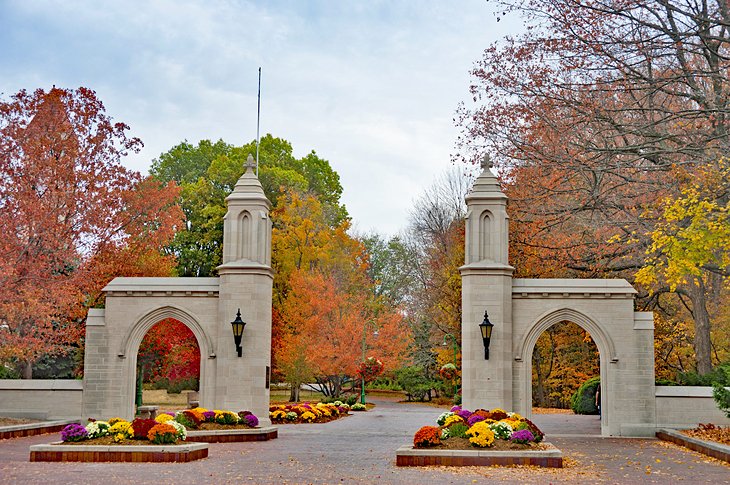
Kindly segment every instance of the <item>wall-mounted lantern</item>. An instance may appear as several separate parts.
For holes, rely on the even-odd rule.
[[[237,312],[236,319],[231,322],[234,339],[235,344],[238,355],[238,357],[242,357],[242,345],[241,347],[242,336],[246,323],[241,318],[240,307]]]
[[[492,331],[494,326],[489,320],[488,315],[485,309],[484,320],[479,326],[483,342],[485,353],[485,360],[489,360],[489,348],[491,339]]]

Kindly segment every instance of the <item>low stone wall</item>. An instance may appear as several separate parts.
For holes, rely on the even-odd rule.
[[[550,448],[546,450],[527,450],[493,451],[486,449],[458,450],[451,450],[415,448],[411,445],[401,446],[396,452],[396,466],[515,466],[519,465],[558,468],[563,468],[563,452],[549,443],[543,443]]]
[[[730,464],[730,447],[722,444],[709,441],[705,441],[687,436],[678,431],[666,429],[659,429],[656,434],[657,438],[677,444],[726,462]]]
[[[0,427],[0,440],[33,436],[45,434],[58,433],[62,431],[67,425],[79,421],[73,420],[60,420],[58,421],[47,421],[39,423],[33,423]]]
[[[0,415],[4,416],[37,419],[79,419],[82,414],[83,392],[83,382],[79,380],[13,380],[0,380]]]
[[[187,442],[193,442],[219,443],[234,442],[266,441],[278,438],[278,428],[274,427],[264,427],[262,428],[222,430],[203,430],[189,431],[187,434]]]
[[[89,445],[66,445],[60,442],[50,444],[30,446],[30,462],[37,462],[41,461],[58,462],[169,462],[184,463],[208,457],[208,443],[184,443],[176,445],[121,445],[111,446]]]
[[[694,428],[700,423],[711,423],[719,425],[730,425],[730,420],[719,409],[712,396],[712,388],[695,386],[656,386],[656,428],[668,428],[681,429]]]

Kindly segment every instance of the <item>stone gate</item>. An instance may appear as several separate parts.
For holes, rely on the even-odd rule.
[[[467,205],[465,264],[460,270],[462,277],[462,382],[463,403],[468,409],[497,407],[530,417],[532,406],[532,354],[539,335],[554,324],[569,321],[579,325],[591,335],[600,353],[601,394],[602,408],[601,426],[603,435],[638,436],[653,436],[655,431],[655,400],[653,334],[653,313],[634,311],[634,288],[623,279],[515,279],[508,261],[509,230],[506,210],[507,198],[487,165],[483,169],[466,201]],[[479,326],[486,310],[494,326],[490,346],[490,359],[486,360]]]
[[[269,384],[271,353],[271,309],[273,274],[271,266],[271,223],[269,217],[270,203],[252,169],[253,165],[250,156],[247,168],[226,200],[228,210],[224,220],[223,264],[218,267],[219,278],[116,278],[105,287],[106,307],[89,311],[86,329],[83,416],[96,418],[117,416],[127,419],[133,418],[138,349],[143,337],[153,325],[167,318],[173,318],[185,324],[194,334],[201,352],[200,385],[200,405],[211,409],[250,410],[259,417],[262,424],[268,424]],[[239,307],[246,325],[242,340],[242,357],[238,357],[230,322],[234,320]]]

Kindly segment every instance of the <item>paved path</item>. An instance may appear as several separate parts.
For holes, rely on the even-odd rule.
[[[280,426],[279,439],[261,443],[211,444],[209,459],[186,464],[28,463],[28,445],[52,441],[53,435],[0,441],[0,484],[63,483],[148,483],[152,484],[237,483],[267,484],[342,483],[470,484],[475,483],[693,483],[730,483],[730,466],[679,447],[656,440],[599,438],[594,436],[568,437],[555,435],[550,440],[565,452],[568,467],[561,470],[529,468],[432,467],[424,468],[399,468],[395,466],[395,449],[411,441],[413,434],[420,426],[433,423],[441,409],[429,406],[401,404],[384,400],[373,400],[378,405],[373,410],[326,424]],[[547,429],[569,429],[579,427],[563,418],[535,416],[535,421]]]

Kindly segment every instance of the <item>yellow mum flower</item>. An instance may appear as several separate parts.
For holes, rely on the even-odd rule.
[[[443,427],[447,427],[455,423],[462,422],[463,424],[464,420],[461,417],[455,414],[450,416],[449,416],[445,419]]]
[[[165,423],[175,418],[166,413],[163,413],[155,417],[155,421],[159,423]]]
[[[470,437],[469,439],[470,443],[474,446],[483,448],[491,446],[494,442],[494,434],[485,421],[481,421],[474,424],[465,434]]]

